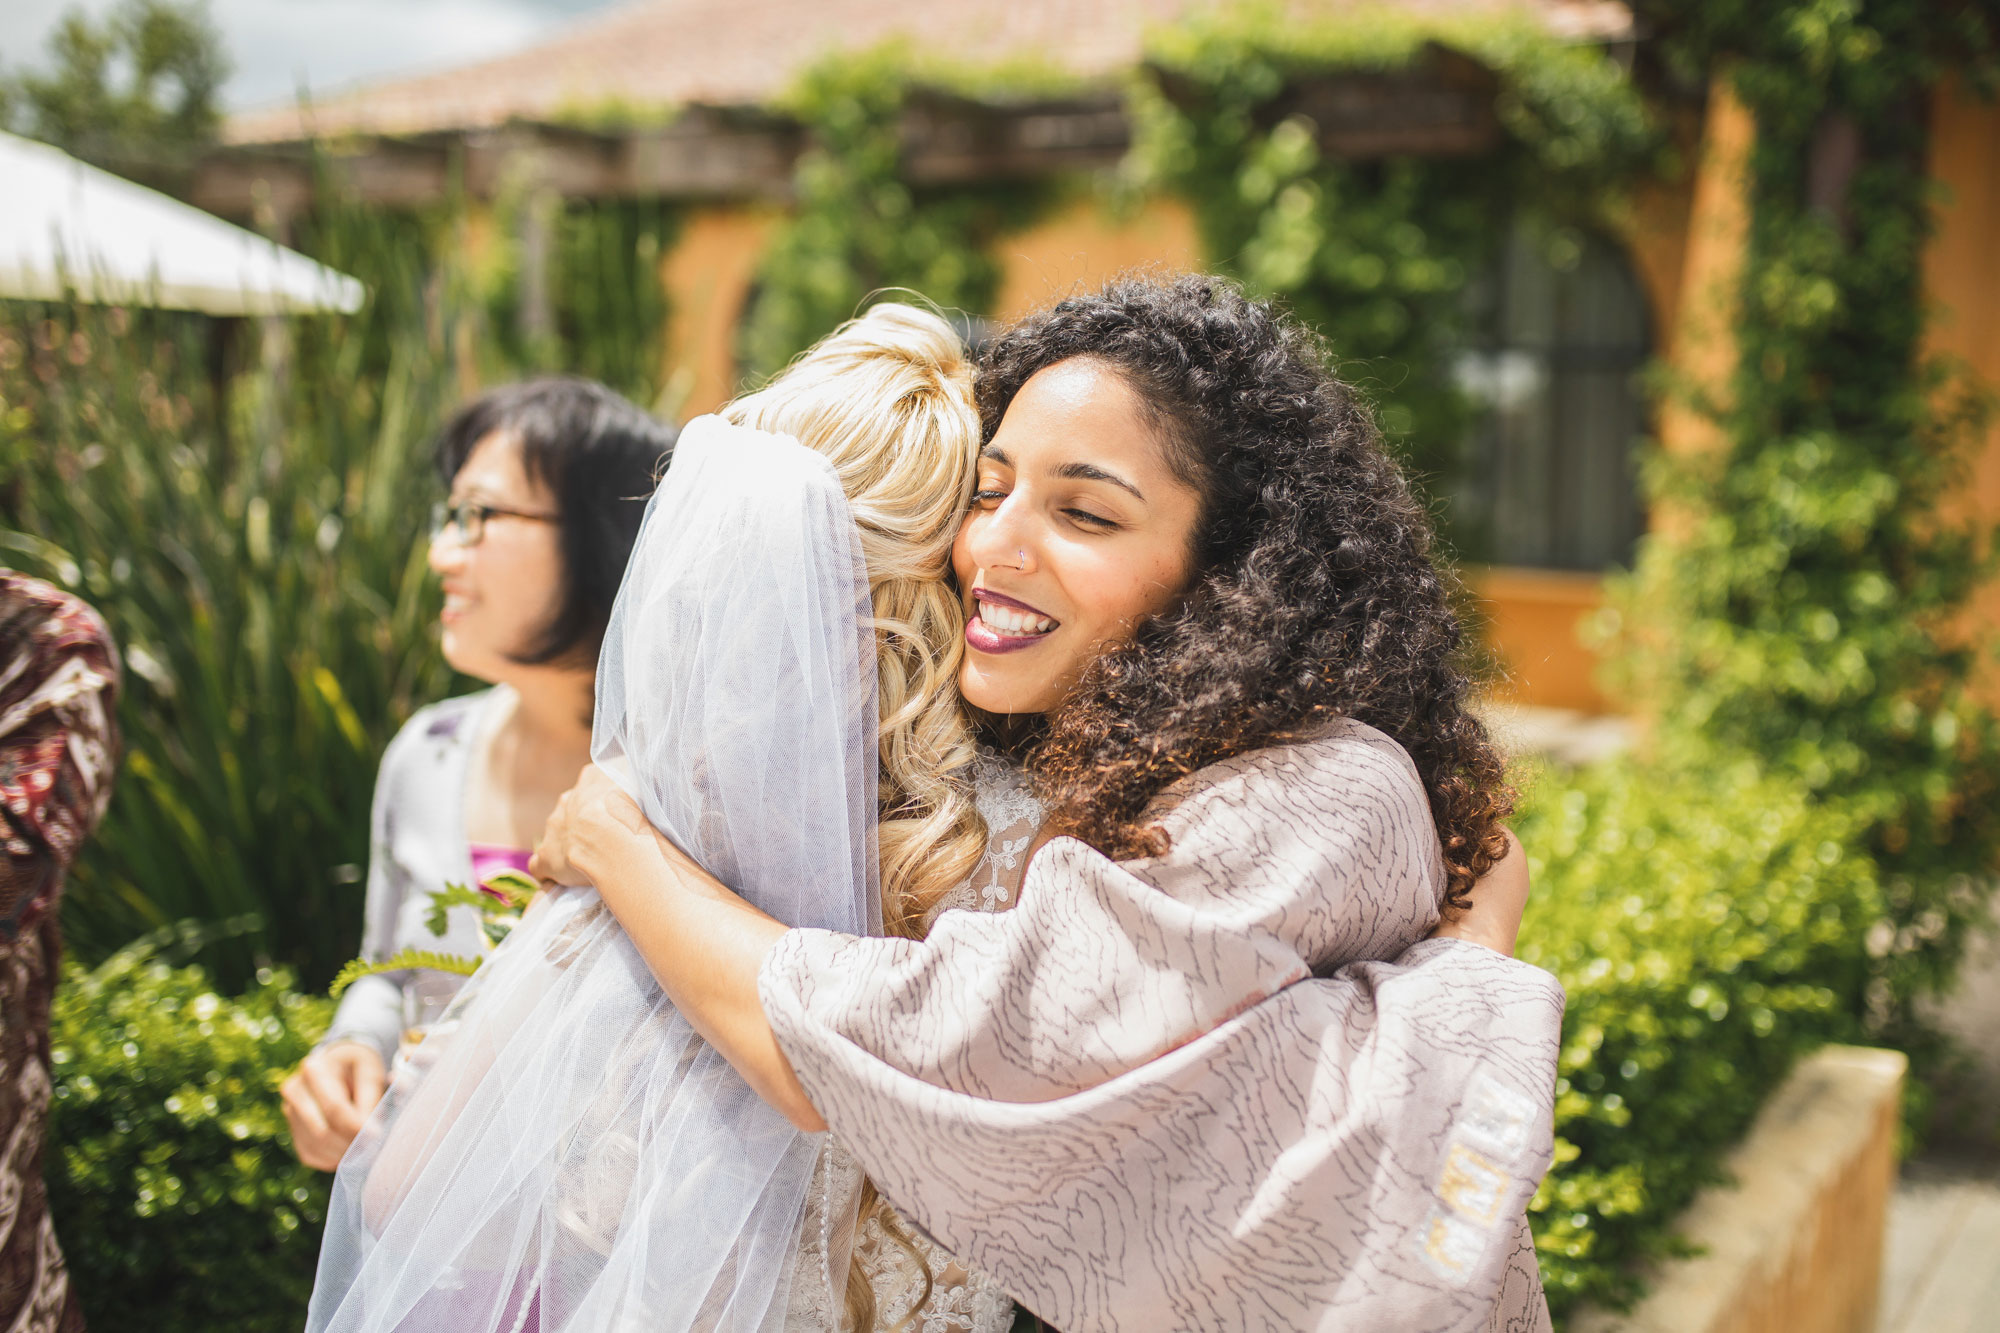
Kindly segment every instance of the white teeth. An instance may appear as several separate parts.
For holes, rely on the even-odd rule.
[[[981,599],[977,602],[979,618],[989,627],[1003,634],[1022,636],[1050,632],[1058,623],[1050,618],[999,605]]]

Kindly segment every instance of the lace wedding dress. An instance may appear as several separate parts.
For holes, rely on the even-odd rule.
[[[787,1333],[833,1333],[842,1329],[848,1254],[857,1258],[874,1291],[877,1329],[903,1328],[907,1333],[1006,1333],[1013,1316],[1013,1300],[988,1276],[935,1245],[912,1222],[898,1217],[907,1248],[874,1215],[857,1225],[854,1216],[862,1181],[861,1169],[837,1140],[829,1136],[809,1195],[798,1279],[787,1321]],[[926,930],[944,911],[1002,911],[1013,905],[1025,872],[1028,852],[1046,814],[1018,768],[984,747],[972,769],[975,803],[988,828],[987,850],[969,877],[946,894],[925,918]]]

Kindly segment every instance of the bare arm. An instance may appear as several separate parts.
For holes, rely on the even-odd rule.
[[[596,888],[682,1016],[739,1071],[755,1091],[799,1128],[813,1133],[826,1128],[778,1043],[758,998],[758,974],[765,957],[788,928],[738,897],[649,826],[638,806],[594,764],[559,802],[531,864],[532,873],[553,883],[588,884]]]

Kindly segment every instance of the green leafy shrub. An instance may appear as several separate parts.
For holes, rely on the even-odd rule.
[[[1927,176],[1925,103],[1949,70],[1990,88],[2000,73],[2000,16],[1991,5],[1937,5],[1924,0],[1798,0],[1749,6],[1659,0],[1638,7],[1666,61],[1729,82],[1757,124],[1748,173],[1749,234],[1732,330],[1735,359],[1728,382],[1687,396],[1718,428],[1716,449],[1653,461],[1652,495],[1687,520],[1642,542],[1637,570],[1613,588],[1626,693],[1661,720],[1661,745],[1744,752],[1860,815],[1856,842],[1883,867],[1892,919],[1884,970],[1869,1005],[1879,1029],[1902,1042],[1924,1043],[1911,1002],[1949,987],[1967,932],[1985,917],[2000,852],[2000,724],[1973,683],[1990,644],[1966,641],[1975,595],[1991,574],[1992,525],[1967,523],[1952,506],[1990,397],[1925,353],[1924,261],[1937,189]]]
[[[263,1333],[300,1326],[311,1287],[331,1178],[301,1165],[293,1155],[275,1086],[324,1030],[332,1009],[326,1000],[295,994],[284,971],[260,971],[242,996],[222,997],[199,966],[170,966],[149,942],[116,954],[92,971],[71,965],[56,996],[52,1021],[54,1092],[46,1169],[55,1223],[89,1322],[97,1329]]]
[[[1857,850],[1858,817],[1815,802],[1804,784],[1759,776],[1752,764],[1719,756],[1685,769],[1627,760],[1572,774],[1548,774],[1534,787],[1517,825],[1537,886],[1520,942],[1520,957],[1555,972],[1569,994],[1556,1104],[1557,1162],[1531,1207],[1551,1308],[1559,1314],[1583,1299],[1618,1302],[1635,1290],[1628,1265],[1664,1250],[1675,1218],[1801,1053],[1828,1041],[1861,1038],[1865,993],[1878,965],[1865,944],[1887,915],[1875,865]]]

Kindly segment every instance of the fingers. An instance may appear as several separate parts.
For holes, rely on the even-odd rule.
[[[340,1064],[325,1051],[310,1056],[301,1064],[298,1073],[322,1117],[328,1132],[349,1142],[360,1131],[363,1117],[356,1105]]]
[[[317,1139],[325,1136],[328,1128],[326,1120],[300,1071],[296,1071],[281,1084],[281,1097],[288,1122],[293,1126],[295,1138],[302,1136]]]
[[[302,1163],[314,1169],[328,1171],[335,1169],[346,1144],[332,1134],[304,1078],[296,1071],[281,1086],[282,1108],[293,1138],[295,1150]]]
[[[529,872],[546,885],[564,882],[570,869],[565,851],[570,828],[575,792],[574,788],[560,796],[544,826],[542,837],[536,844],[530,859]]]
[[[363,1121],[372,1112],[383,1096],[386,1084],[386,1070],[380,1055],[374,1049],[357,1043],[334,1047],[335,1051],[343,1054],[348,1068],[348,1083],[355,1108]]]
[[[564,880],[566,867],[557,848],[553,846],[550,838],[546,837],[536,847],[529,861],[529,872],[546,888],[551,888]]]

